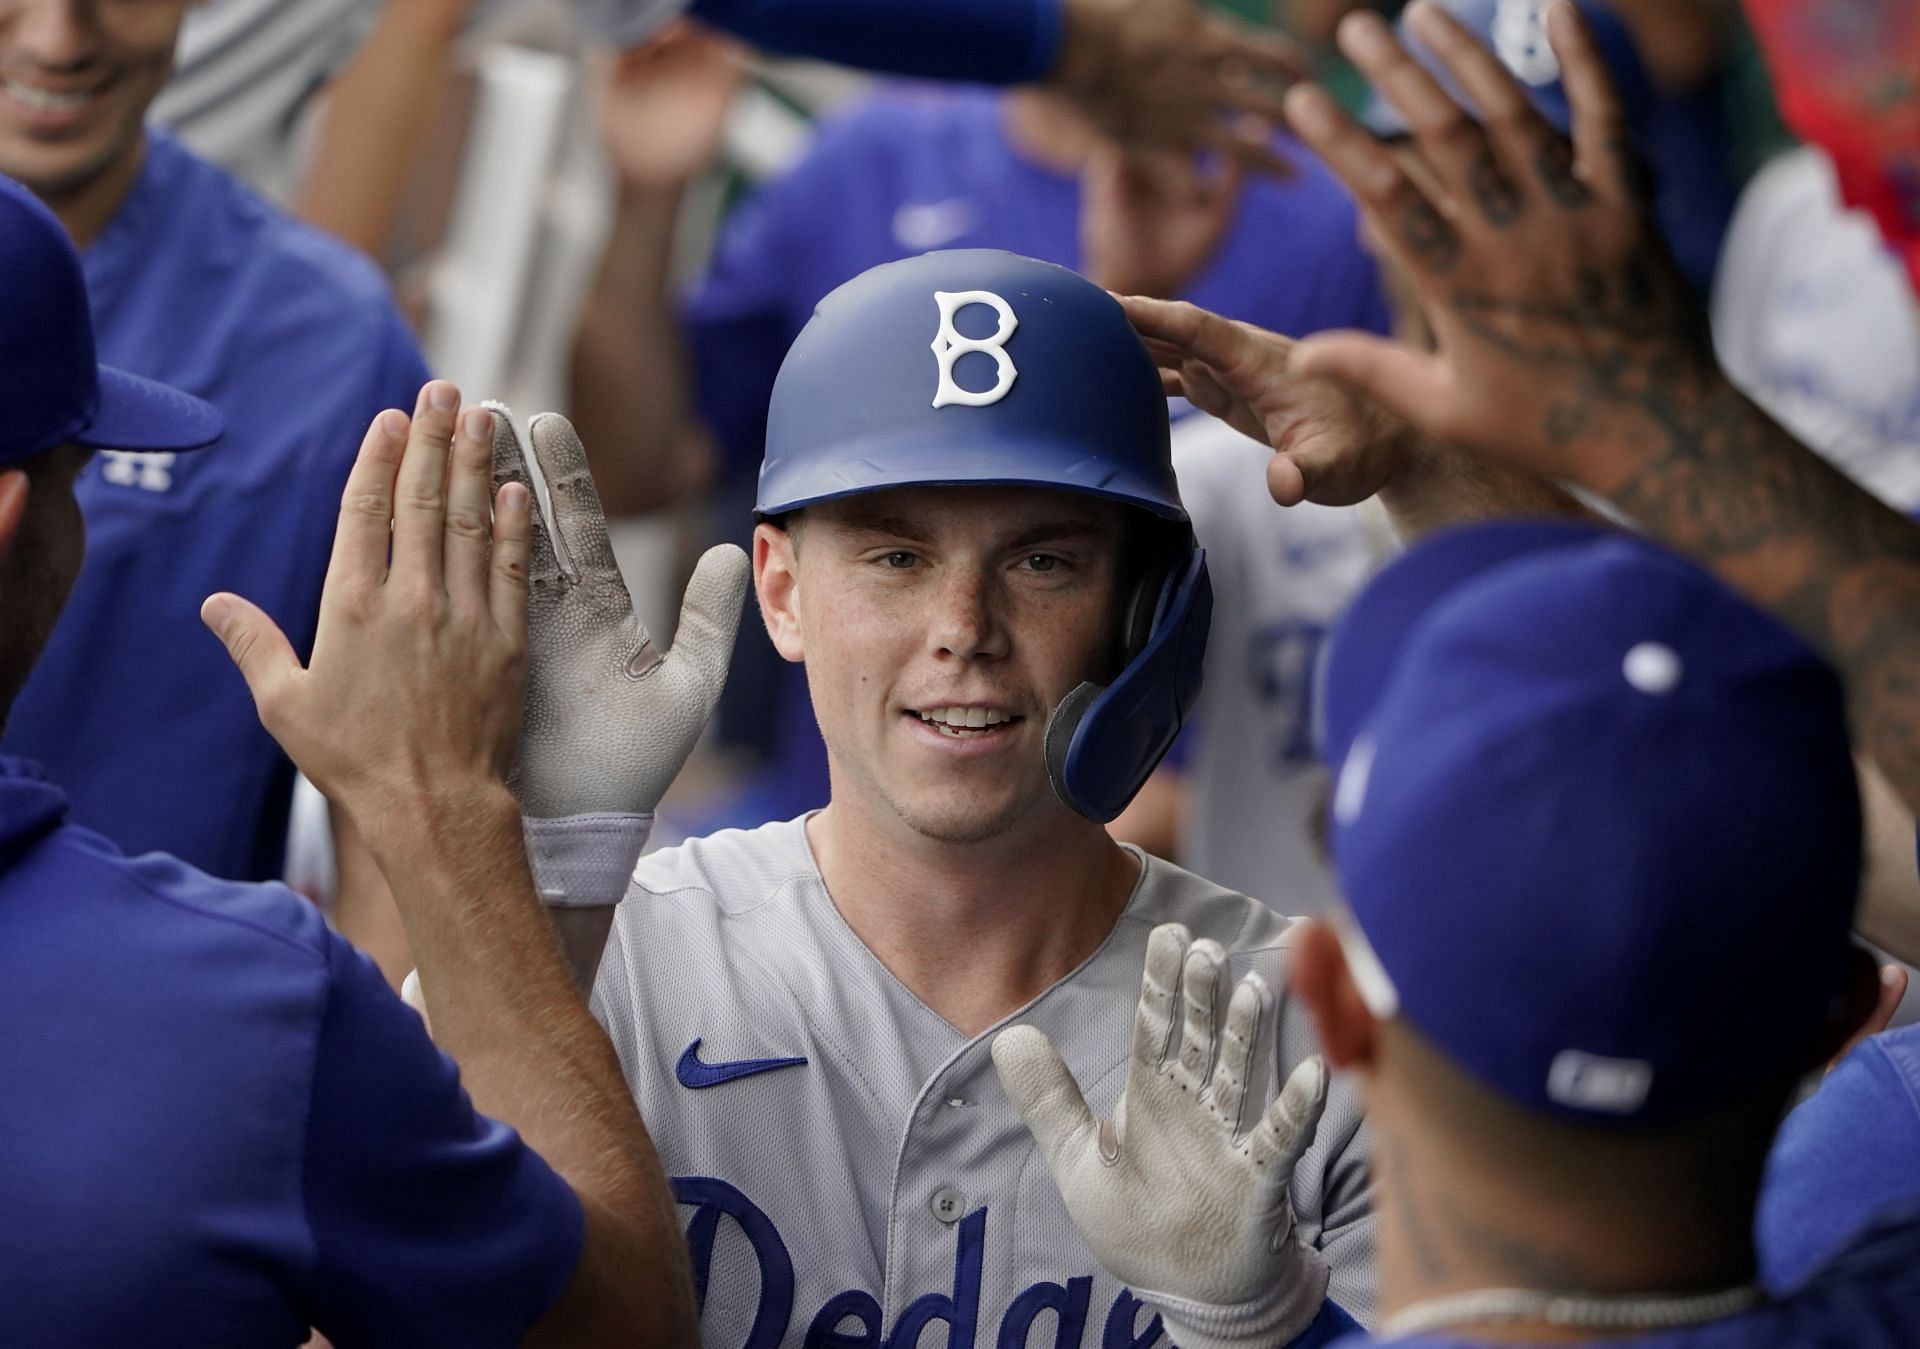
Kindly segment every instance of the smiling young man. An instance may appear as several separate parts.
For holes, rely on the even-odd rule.
[[[1373,1265],[1364,1145],[1353,1099],[1338,1085],[1290,1182],[1298,1235],[1284,1247],[1293,1279],[1254,1290],[1204,1328],[1151,1290],[1107,1275],[1079,1240],[1035,1146],[999,1086],[987,1049],[995,1031],[1017,1020],[1048,1030],[1100,1109],[1118,1100],[1134,1035],[1132,1007],[1150,929],[1169,922],[1189,928],[1200,960],[1233,958],[1262,975],[1282,1007],[1276,1044],[1243,1044],[1245,1099],[1258,1105],[1311,1054],[1310,1036],[1279,975],[1291,924],[1261,905],[1110,840],[1101,824],[1122,809],[1171,740],[1198,687],[1211,591],[1171,474],[1165,401],[1151,361],[1112,298],[1073,272],[1006,253],[963,249],[882,265],[828,294],[790,352],[773,394],[752,563],[763,614],[779,652],[804,665],[831,762],[831,804],[803,818],[697,840],[643,859],[616,916],[594,994],[686,1211],[708,1345],[1026,1346],[1310,1344],[1372,1310]]]
[[[4,748],[45,763],[71,793],[75,816],[136,852],[162,849],[224,878],[278,878],[294,772],[212,647],[194,631],[198,605],[209,592],[243,588],[278,616],[302,651],[312,642],[337,501],[362,433],[382,408],[411,406],[427,371],[376,267],[343,246],[283,215],[143,121],[166,79],[188,0],[0,0],[0,171],[20,180],[51,209],[79,250],[101,356],[119,367],[191,392],[220,409],[229,431],[221,445],[191,457],[108,447],[82,473],[75,487],[93,543],[65,619],[19,698]]]

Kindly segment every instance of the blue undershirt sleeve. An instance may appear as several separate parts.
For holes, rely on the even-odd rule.
[[[810,57],[885,73],[960,82],[1009,84],[1037,81],[1055,64],[1062,38],[1062,0],[969,0],[957,6],[950,0],[693,0],[691,15],[753,43],[790,55]]]
[[[330,990],[315,1059],[302,1188],[313,1253],[303,1306],[313,1325],[336,1344],[388,1344],[420,1349],[516,1345],[559,1297],[577,1264],[584,1238],[584,1216],[574,1192],[510,1128],[475,1112],[451,1061],[433,1046],[419,1017],[392,993],[372,963],[330,932],[327,936]]]

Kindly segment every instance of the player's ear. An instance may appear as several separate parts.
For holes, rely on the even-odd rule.
[[[1805,1072],[1832,1061],[1864,1034],[1884,1027],[1886,1018],[1880,1005],[1886,990],[1881,981],[1878,962],[1872,952],[1859,945],[1852,945],[1848,953],[1848,962],[1842,996],[1844,1000],[1842,1009],[1813,1063],[1800,1065]],[[1868,1025],[1871,1018],[1878,1018],[1878,1025]],[[1886,1012],[1891,1012],[1894,999],[1890,999]]]
[[[14,544],[25,516],[30,490],[28,474],[22,469],[16,467],[0,472],[0,558],[4,558]]]
[[[1378,1050],[1379,1025],[1356,984],[1336,931],[1328,921],[1306,920],[1298,925],[1289,956],[1288,974],[1290,990],[1305,1003],[1314,1020],[1326,1059],[1334,1070],[1365,1072],[1375,1066]]]
[[[796,534],[776,524],[764,522],[756,526],[753,542],[753,578],[762,616],[775,649],[786,661],[797,662],[804,660],[804,649],[797,612],[798,584]]]

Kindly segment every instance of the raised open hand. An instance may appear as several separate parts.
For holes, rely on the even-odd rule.
[[[637,618],[612,550],[584,448],[564,417],[544,413],[531,420],[529,438],[552,504],[551,527],[535,512],[531,530],[528,615],[532,654],[519,763],[510,784],[523,809],[536,880],[549,903],[612,904],[620,898],[659,801],[691,752],[723,687],[750,571],[745,553],[731,545],[718,545],[702,556],[687,589],[672,650],[663,652]],[[492,449],[494,481],[531,487],[524,450],[505,408],[496,408]]]
[[[527,663],[527,578],[531,498],[522,485],[489,490],[488,457],[492,417],[477,407],[460,416],[458,389],[438,380],[422,389],[413,418],[393,409],[381,414],[368,429],[345,489],[311,657],[304,667],[284,633],[260,608],[232,593],[208,597],[201,617],[223,641],[253,695],[262,723],[319,789],[349,812],[379,854],[390,827],[421,828],[417,810],[426,801],[456,803],[498,793],[515,757]]]
[[[1406,21],[1445,66],[1478,113],[1469,111],[1408,54],[1377,14],[1351,14],[1340,27],[1341,48],[1410,124],[1413,153],[1398,156],[1345,115],[1322,89],[1298,88],[1287,97],[1291,125],[1353,190],[1378,237],[1397,257],[1419,292],[1439,348],[1431,354],[1359,334],[1320,335],[1302,342],[1294,355],[1297,371],[1341,380],[1439,440],[1607,492],[1660,447],[1644,432],[1648,419],[1710,435],[1703,407],[1721,387],[1700,305],[1670,260],[1653,224],[1645,181],[1600,55],[1573,6],[1561,0],[1547,11],[1548,30],[1573,112],[1572,144],[1542,118],[1502,63],[1438,6],[1416,2]]]
[[[681,19],[641,45],[614,56],[597,57],[594,78],[602,136],[619,182],[628,187],[658,190],[678,188],[704,171],[717,154],[729,109],[746,75],[740,45],[692,21]]]
[[[1226,953],[1213,940],[1192,941],[1185,927],[1168,923],[1150,934],[1124,1096],[1113,1120],[1096,1121],[1066,1065],[1043,1032],[1019,1024],[997,1034],[990,1049],[1001,1084],[1040,1147],[1076,1228],[1103,1266],[1161,1312],[1173,1340],[1192,1349],[1238,1349],[1287,1343],[1314,1320],[1324,1301],[1329,1271],[1318,1253],[1295,1239],[1290,1187],[1294,1168],[1314,1138],[1329,1084],[1324,1064],[1315,1057],[1298,1065],[1271,1106],[1265,1104],[1274,1029],[1273,994],[1253,973],[1234,986]]]
[[[1284,175],[1290,168],[1273,147],[1269,133],[1284,117],[1278,86],[1311,73],[1306,56],[1283,34],[1234,19],[1202,0],[1063,0],[1064,35],[1060,57],[1049,76],[1103,132],[1127,147],[1191,153],[1203,149],[1221,150],[1251,165]]]

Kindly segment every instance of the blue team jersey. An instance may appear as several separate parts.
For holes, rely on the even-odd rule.
[[[8,1141],[0,1161],[0,1343],[14,1349],[299,1345],[314,1326],[340,1345],[511,1346],[556,1301],[578,1259],[585,1227],[575,1195],[511,1130],[474,1112],[453,1067],[368,961],[327,929],[316,908],[279,886],[217,882],[163,854],[129,859],[100,836],[66,822],[66,798],[30,765],[0,758],[0,1025],[0,1109]]]
[[[1764,1282],[1771,1288],[1790,1287],[1845,1244],[1890,1204],[1920,1204],[1920,1024],[1867,1038],[1828,1075],[1817,1092],[1788,1116],[1774,1144],[1757,1214],[1756,1238]]]
[[[736,209],[722,232],[708,273],[682,305],[701,416],[714,431],[726,455],[724,503],[746,534],[753,475],[763,455],[767,404],[781,361],[820,298],[845,281],[878,264],[940,248],[996,247],[1076,268],[1081,264],[1079,181],[1023,158],[1004,130],[1004,97],[996,92],[898,86],[860,100],[823,122],[805,159]],[[1232,227],[1214,257],[1181,298],[1292,336],[1346,326],[1385,333],[1390,319],[1375,263],[1360,246],[1355,207],[1334,176],[1302,148],[1283,146],[1296,171],[1289,179],[1250,179]],[[802,678],[779,660],[756,624],[742,631],[720,718],[723,736],[766,752],[771,766],[755,795],[712,817],[688,822],[698,831],[790,817],[827,801],[825,758]]]
[[[1909,1349],[1920,1336],[1920,1204],[1909,1203],[1889,1209],[1809,1277],[1790,1288],[1777,1290],[1773,1300],[1747,1313],[1678,1330],[1590,1341],[1591,1349]],[[1452,1336],[1421,1335],[1379,1340],[1398,1349],[1491,1349],[1494,1341]],[[1337,1342],[1335,1349],[1362,1349],[1375,1341],[1357,1337]]]
[[[410,408],[428,373],[377,269],[349,248],[285,216],[163,134],[150,133],[146,162],[131,195],[83,257],[101,360],[199,395],[223,412],[227,435],[213,448],[185,455],[100,453],[77,485],[89,535],[86,564],[51,643],[13,709],[4,749],[45,763],[72,795],[75,818],[133,851],[164,850],[220,877],[262,880],[280,875],[293,768],[260,726],[244,683],[196,614],[208,593],[231,589],[262,605],[304,655],[312,641],[341,488],[367,425],[386,406]]]

